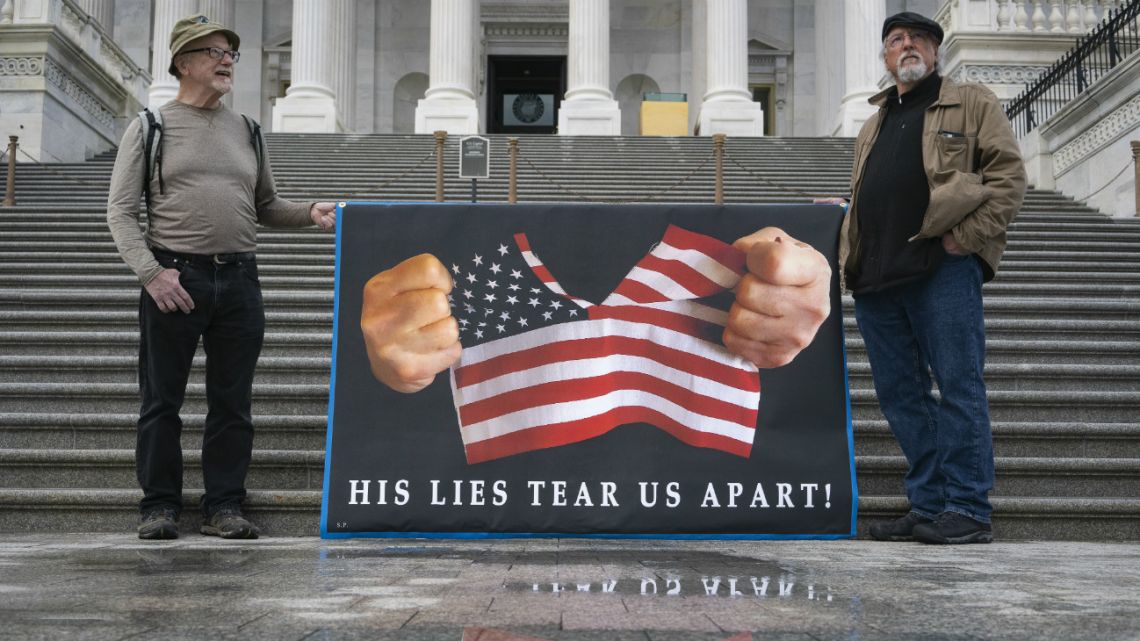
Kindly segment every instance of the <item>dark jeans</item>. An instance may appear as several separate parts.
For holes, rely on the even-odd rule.
[[[866,345],[879,404],[910,465],[904,481],[912,512],[931,518],[945,511],[955,512],[988,524],[993,510],[987,496],[995,481],[990,419],[984,379],[985,341],[981,291],[982,271],[976,258],[947,256],[944,264],[928,279],[875,293],[855,295],[856,320]],[[931,374],[939,389],[940,399],[933,397]]]
[[[195,308],[187,315],[178,310],[163,314],[145,289],[141,292],[139,310],[140,337],[139,380],[141,403],[136,454],[138,481],[145,495],[140,504],[142,512],[158,507],[182,508],[181,409],[194,354],[200,337],[206,354],[206,398],[208,407],[202,446],[202,465],[205,491],[200,507],[207,517],[222,506],[240,504],[245,496],[245,481],[251,457],[253,438],[251,407],[253,375],[263,342],[265,319],[256,263],[252,256],[218,265],[210,257],[180,256],[155,251],[161,265],[180,270],[180,282],[194,300]]]

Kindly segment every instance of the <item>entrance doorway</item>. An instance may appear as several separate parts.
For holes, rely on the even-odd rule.
[[[764,116],[764,125],[763,136],[773,136],[777,134],[774,130],[775,124],[775,102],[773,98],[775,88],[771,85],[751,85],[753,102],[757,102],[761,104]]]
[[[554,133],[558,121],[557,112],[566,87],[566,57],[560,56],[488,56],[487,118],[487,129],[488,133]]]

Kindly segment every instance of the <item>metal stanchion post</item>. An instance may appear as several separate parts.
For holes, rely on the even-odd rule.
[[[508,138],[509,150],[509,169],[508,192],[508,200],[510,204],[517,204],[517,170],[518,140],[517,136]]]
[[[4,203],[4,207],[11,207],[15,205],[15,179],[16,157],[18,146],[18,136],[9,136],[8,155],[8,162],[6,188],[6,193]]]
[[[438,130],[433,133],[435,140],[436,166],[436,185],[435,202],[444,202],[444,162],[443,157],[444,143],[447,137],[447,132],[442,130]]]
[[[1134,180],[1135,186],[1135,194],[1136,216],[1140,218],[1140,141],[1131,141],[1130,144],[1133,156],[1135,176]]]
[[[715,167],[715,204],[722,205],[724,200],[723,179],[723,163],[724,147],[726,136],[725,134],[713,134],[714,145]]]

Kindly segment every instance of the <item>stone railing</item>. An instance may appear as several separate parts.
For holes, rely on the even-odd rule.
[[[63,37],[84,53],[115,82],[120,85],[141,104],[146,104],[147,89],[151,79],[149,73],[138,66],[113,42],[96,20],[90,16],[73,0],[4,0],[0,10],[0,25],[52,25],[58,28]]]
[[[948,0],[934,17],[947,33],[969,31],[1028,32],[1081,35],[1091,31],[1108,13],[1123,2],[1115,0],[1058,1],[998,0]]]

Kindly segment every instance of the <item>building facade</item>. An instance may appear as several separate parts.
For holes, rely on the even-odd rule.
[[[646,101],[672,101],[675,135],[852,136],[871,113],[866,99],[885,85],[879,30],[886,15],[906,9],[935,17],[945,28],[943,75],[986,83],[1004,100],[1011,99],[1119,2],[1101,0],[1058,2],[987,0],[0,0],[0,133],[20,136],[23,153],[42,161],[76,161],[113,147],[138,108],[159,105],[174,97],[178,83],[167,73],[169,32],[177,18],[200,11],[236,30],[243,37],[230,106],[259,119],[267,131],[382,133],[547,133],[565,135],[640,135],[646,127]]]

